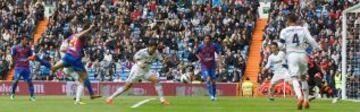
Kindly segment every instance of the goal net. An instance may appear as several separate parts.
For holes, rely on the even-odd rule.
[[[342,99],[360,100],[360,3],[358,3],[358,4],[354,6],[343,11],[342,16],[342,49],[341,58],[342,56],[342,63],[341,68],[342,66],[341,73],[342,71],[341,82],[341,93]]]

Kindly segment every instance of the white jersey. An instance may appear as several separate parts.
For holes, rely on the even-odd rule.
[[[305,43],[309,43],[313,48],[319,48],[319,46],[317,42],[313,39],[310,33],[307,28],[300,26],[290,26],[280,31],[280,38],[283,44],[284,43],[286,46],[286,50],[288,53],[291,52],[295,52],[306,53],[305,48],[306,50]]]
[[[62,43],[60,47],[60,54],[61,58],[63,58],[68,48],[69,44],[67,39],[65,39]]]
[[[151,71],[150,68],[152,63],[156,61],[154,60],[162,60],[162,58],[159,52],[157,50],[154,54],[150,55],[148,52],[148,48],[146,48],[139,50],[134,56],[135,64],[131,69],[130,74],[127,79],[126,82],[131,83],[137,82],[139,79],[143,79],[147,80],[152,76],[157,76],[157,75],[156,71]],[[141,68],[140,66],[141,64],[145,64],[146,66],[145,68]]]
[[[286,57],[284,52],[282,51],[280,51],[276,54],[273,53],[268,57],[268,61],[265,67],[265,68],[269,69],[269,68],[273,71],[278,71],[284,69],[283,65],[285,64],[285,59]]]
[[[146,64],[146,68],[145,69],[149,70],[151,66],[151,64],[157,60],[161,60],[163,59],[161,55],[157,50],[154,54],[150,55],[148,51],[148,48],[143,48],[145,49],[142,49],[135,53],[134,58],[135,61],[137,65],[144,64]]]
[[[283,79],[286,81],[290,79],[290,77],[288,73],[288,70],[282,65],[286,64],[285,60],[286,56],[284,52],[282,51],[280,51],[276,54],[273,53],[269,56],[268,61],[268,62],[265,67],[267,68],[271,68],[271,69],[274,74],[270,82],[271,85],[275,84],[279,81]]]

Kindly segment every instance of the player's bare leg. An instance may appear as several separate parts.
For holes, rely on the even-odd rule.
[[[155,88],[155,90],[156,90],[158,95],[160,99],[161,104],[165,105],[169,105],[170,103],[164,98],[163,94],[163,90],[161,85],[158,79],[155,75],[153,75],[149,77],[149,81],[150,81],[154,84]]]
[[[128,82],[126,82],[124,86],[118,88],[111,96],[106,99],[106,103],[109,104],[113,104],[113,99],[118,96],[127,91],[131,88],[133,84]]]
[[[51,73],[54,73],[59,69],[64,67],[64,64],[62,60],[58,61],[55,65],[51,67]]]

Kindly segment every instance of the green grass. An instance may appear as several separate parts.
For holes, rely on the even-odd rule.
[[[267,98],[256,98],[234,97],[219,97],[217,101],[211,102],[208,97],[166,97],[172,104],[165,106],[161,105],[158,100],[153,100],[137,108],[132,109],[131,106],[147,98],[157,98],[155,97],[143,97],[137,96],[127,97],[121,96],[114,100],[114,105],[107,105],[104,103],[104,99],[90,100],[85,96],[83,101],[87,103],[86,105],[73,105],[72,97],[56,96],[38,96],[36,102],[30,102],[28,96],[17,96],[14,101],[10,100],[8,96],[0,96],[0,112],[297,112],[295,105],[296,102],[294,98],[278,98],[273,102],[267,101]],[[333,105],[330,100],[316,100],[311,103],[311,110],[303,110],[306,112],[353,112],[360,111],[359,103],[345,101],[341,101]]]

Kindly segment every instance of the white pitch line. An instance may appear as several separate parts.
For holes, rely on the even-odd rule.
[[[131,106],[131,108],[136,108],[152,100],[155,100],[155,98],[150,98],[143,100]]]

